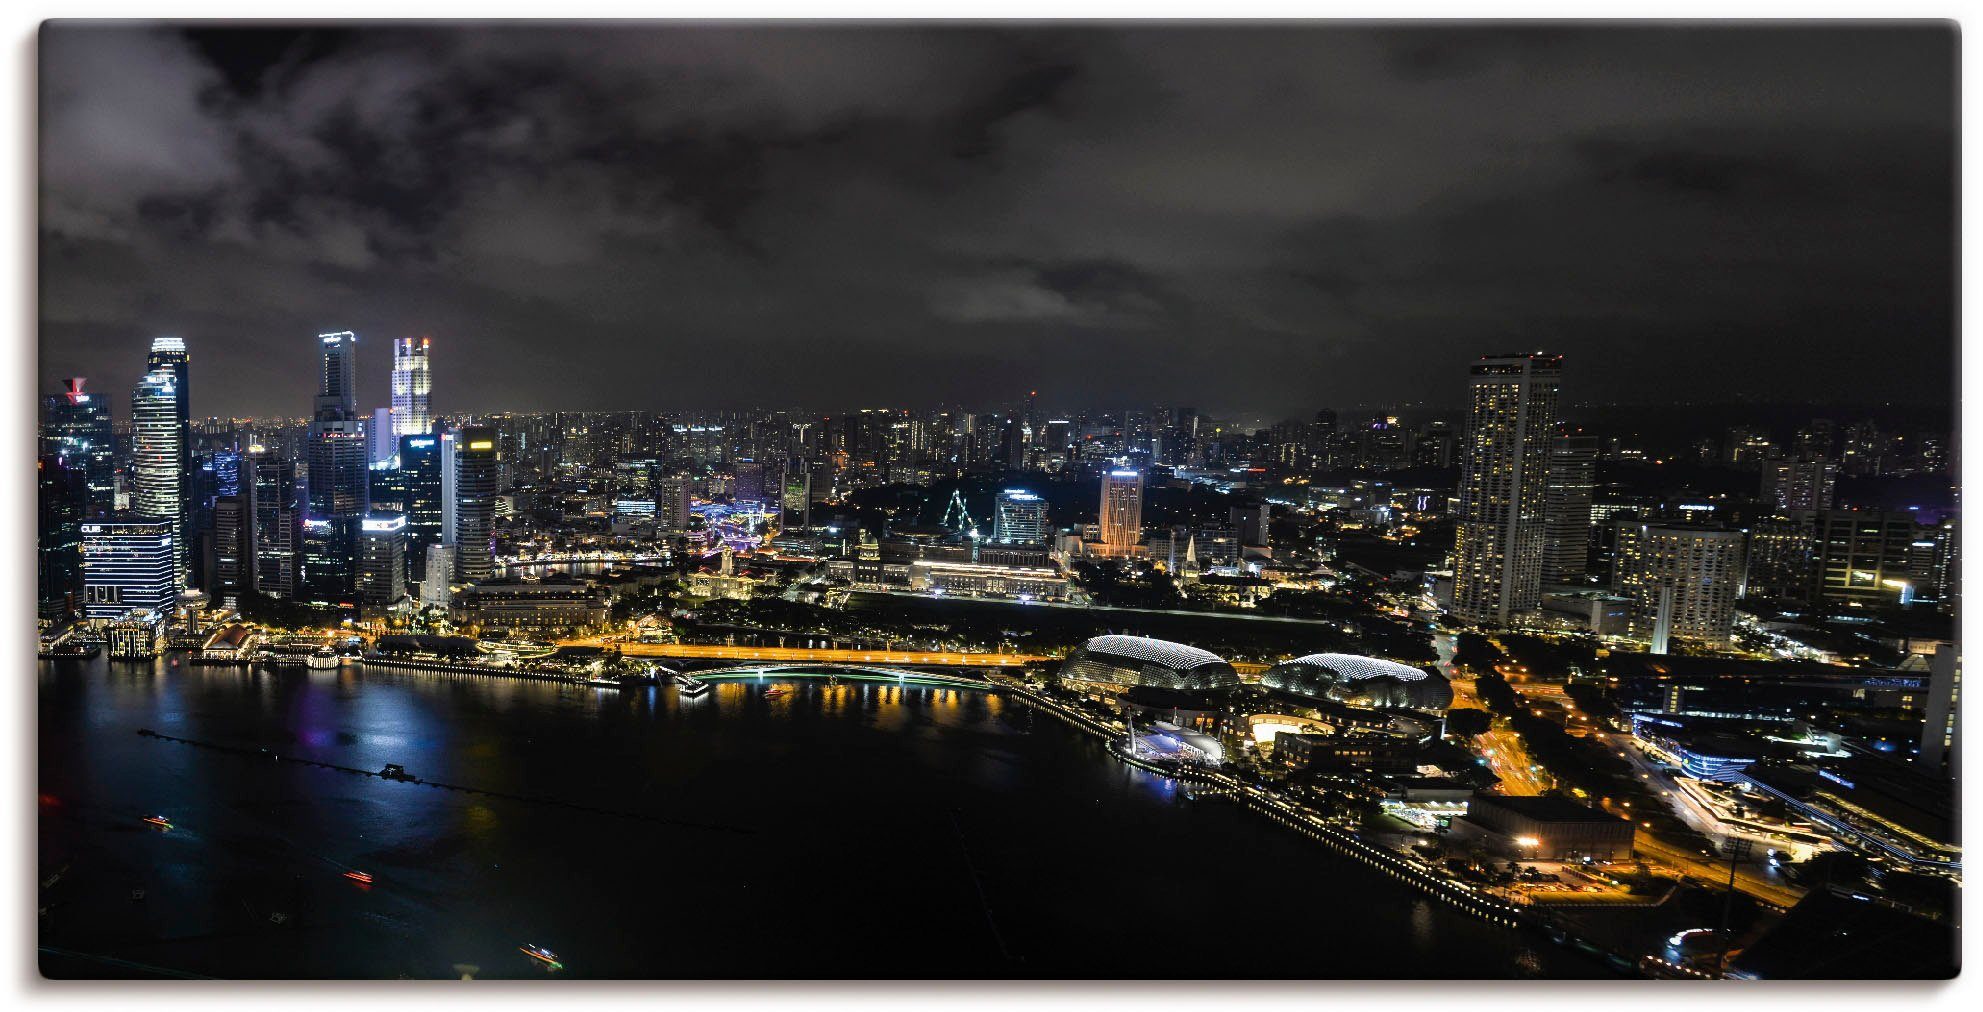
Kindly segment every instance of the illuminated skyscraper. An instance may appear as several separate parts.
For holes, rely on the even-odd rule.
[[[788,530],[805,530],[810,528],[811,477],[803,461],[790,461],[785,470],[782,490],[780,523],[782,528]]]
[[[407,597],[406,576],[406,536],[407,518],[404,513],[391,511],[373,511],[362,520],[360,573],[358,582],[360,607],[367,616],[375,616]]]
[[[495,429],[483,426],[469,426],[458,433],[455,515],[456,544],[454,578],[462,583],[490,579],[494,571],[492,542],[501,458]]]
[[[173,567],[179,554],[173,542],[173,522],[168,518],[144,517],[85,523],[82,527],[82,558],[86,616],[93,620],[117,620],[134,610],[143,609],[166,615],[175,608],[180,587]]]
[[[81,527],[88,499],[88,488],[82,468],[69,466],[62,457],[46,455],[37,458],[37,613],[40,618],[61,622],[80,610],[82,599]]]
[[[85,482],[86,492],[83,507],[88,518],[107,516],[113,511],[115,491],[115,447],[110,406],[107,400],[84,391],[85,378],[75,377],[63,380],[64,389],[61,393],[43,398],[38,450],[39,456],[59,458],[66,468],[79,472]]]
[[[1505,625],[1540,608],[1543,551],[1546,541],[1546,494],[1549,440],[1555,421],[1562,356],[1539,353],[1485,356],[1471,366],[1470,400],[1460,485],[1455,556],[1454,612],[1465,620],[1488,625]]]
[[[993,536],[996,541],[1013,544],[1043,544],[1047,539],[1047,503],[1042,497],[1024,489],[1007,489],[999,492],[995,505],[994,532]],[[1138,520],[1140,527],[1140,510]]]
[[[320,335],[320,381],[306,447],[308,510],[304,523],[303,574],[306,598],[324,603],[356,605],[360,521],[369,508],[370,453],[356,407],[355,372],[356,336],[348,331]]]
[[[432,434],[400,436],[398,453],[407,518],[406,529],[408,576],[413,583],[421,583],[425,578],[428,547],[442,543],[445,507],[442,465],[441,438]]]
[[[313,414],[316,419],[357,420],[355,368],[356,338],[354,333],[347,331],[320,334],[320,381]]]
[[[1099,522],[1103,553],[1112,556],[1126,556],[1134,553],[1140,540],[1142,519],[1143,473],[1135,469],[1115,468],[1105,473],[1102,480]]]
[[[1633,635],[1650,641],[1652,653],[1665,654],[1672,639],[1722,646],[1730,640],[1735,603],[1741,591],[1745,569],[1743,532],[1692,526],[1669,526],[1621,521],[1616,548],[1615,591],[1631,600],[1630,618]]]
[[[244,463],[244,485],[252,481],[254,514],[254,588],[261,593],[281,598],[294,598],[299,592],[303,509],[298,495],[296,462],[273,451],[250,452]]]
[[[395,438],[411,435],[422,436],[429,434],[432,423],[430,404],[431,378],[429,354],[431,339],[427,337],[404,337],[395,340],[391,385],[392,404],[391,409],[392,431]]]
[[[187,524],[188,487],[187,450],[188,433],[178,397],[175,376],[169,368],[157,368],[145,374],[134,389],[132,403],[133,492],[131,510],[135,515],[169,522],[174,576],[183,587],[189,576],[189,561],[184,540]]]

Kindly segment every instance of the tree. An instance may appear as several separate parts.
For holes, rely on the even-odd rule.
[[[1448,734],[1463,737],[1469,737],[1487,732],[1491,727],[1492,716],[1484,710],[1469,707],[1449,710],[1446,715],[1446,730]]]

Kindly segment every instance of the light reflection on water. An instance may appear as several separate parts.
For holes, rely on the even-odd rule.
[[[1519,939],[1441,908],[1223,803],[1189,803],[1171,781],[1109,760],[1100,745],[999,696],[972,690],[852,681],[719,681],[697,701],[654,686],[628,690],[392,670],[282,671],[114,664],[99,660],[40,666],[41,792],[41,867],[72,869],[44,898],[43,944],[217,976],[448,977],[459,962],[496,977],[541,975],[514,947],[529,940],[555,948],[573,976],[1178,976],[1174,939],[1156,946],[1121,925],[1228,924],[1195,940],[1187,976],[1511,976],[1522,972]],[[372,770],[393,762],[426,779],[581,806],[463,793],[236,756],[139,737],[137,728]],[[777,957],[706,940],[757,935],[778,925]],[[1552,949],[1538,958],[1557,974],[1595,970]],[[140,833],[139,814],[165,811],[176,829]],[[353,868],[377,877],[369,890],[340,877]],[[54,973],[102,973],[90,964],[47,966]]]

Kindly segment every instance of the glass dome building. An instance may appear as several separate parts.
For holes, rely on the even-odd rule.
[[[1453,691],[1446,679],[1436,673],[1415,666],[1359,655],[1326,653],[1303,656],[1278,663],[1262,674],[1260,685],[1304,697],[1364,707],[1442,710],[1452,705]]]

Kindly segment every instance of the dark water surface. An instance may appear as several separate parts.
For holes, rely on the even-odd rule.
[[[41,893],[42,970],[52,976],[122,976],[157,970],[225,977],[451,977],[463,963],[485,978],[542,975],[516,947],[530,941],[554,949],[571,977],[900,977],[1601,977],[1601,967],[1535,937],[1476,922],[1230,805],[1185,800],[1164,780],[1109,760],[1099,744],[995,694],[934,688],[804,682],[769,701],[758,683],[720,684],[702,700],[680,701],[670,687],[628,691],[376,669],[279,673],[103,661],[40,663],[40,877],[63,876]],[[624,812],[622,816],[380,780],[140,737],[138,728],[367,769],[398,762],[420,778]],[[157,811],[176,825],[163,833],[139,821]],[[369,888],[341,877],[352,868],[375,875]]]

